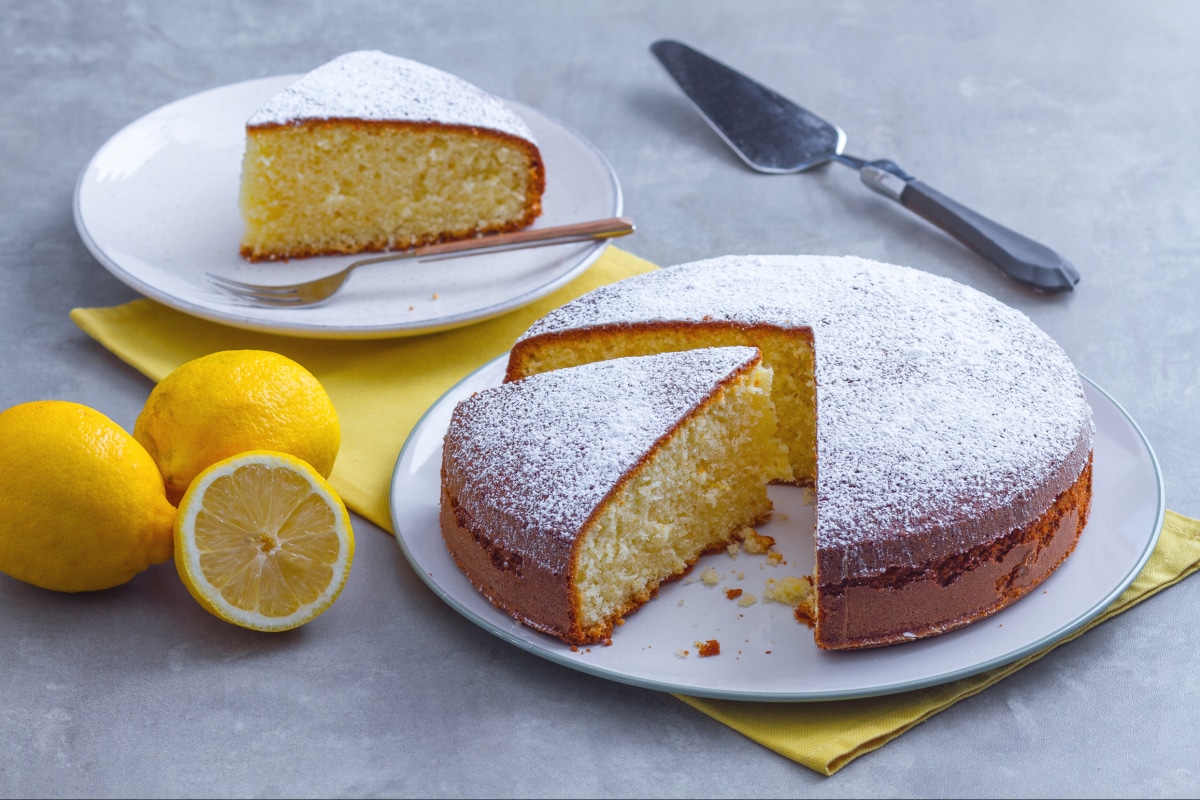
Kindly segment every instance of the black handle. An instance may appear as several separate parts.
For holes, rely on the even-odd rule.
[[[975,212],[916,179],[907,180],[899,198],[901,204],[955,238],[995,265],[1018,282],[1038,290],[1053,293],[1071,291],[1081,278],[1078,270],[1069,262],[1050,248],[1027,238]]]

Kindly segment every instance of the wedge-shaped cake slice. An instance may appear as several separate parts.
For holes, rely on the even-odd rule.
[[[449,550],[472,583],[500,608],[534,628],[578,645],[608,640],[617,621],[649,600],[661,583],[682,575],[703,553],[726,547],[742,527],[765,519],[772,508],[765,489],[769,482],[793,480],[785,445],[778,439],[771,393],[772,375],[755,347],[728,347],[618,359],[548,373],[480,392],[456,407],[445,440],[442,470],[441,528]]]
[[[271,99],[247,121],[240,203],[246,226],[240,252],[251,261],[405,248],[525,227],[540,214],[545,175],[539,149],[527,125],[499,99],[457,77],[416,62],[375,51],[348,53],[314,70]]]

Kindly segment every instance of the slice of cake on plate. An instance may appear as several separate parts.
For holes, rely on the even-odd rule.
[[[373,50],[348,53],[314,70],[272,98],[247,121],[240,201],[245,226],[241,254],[252,261],[399,249],[526,227],[539,215],[546,176],[538,147],[527,125],[499,99],[457,77],[422,64]]]

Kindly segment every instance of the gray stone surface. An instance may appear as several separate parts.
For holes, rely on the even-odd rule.
[[[663,265],[726,253],[849,253],[916,266],[968,283],[1023,310],[1055,336],[1082,370],[1124,405],[1147,433],[1162,463],[1169,508],[1200,517],[1200,308],[1199,5],[1186,2],[657,2],[210,2],[0,2],[0,408],[41,397],[83,401],[130,429],[151,384],[74,328],[69,308],[122,303],[136,296],[91,259],[73,228],[71,204],[76,177],[94,151],[123,125],[166,102],[232,81],[306,70],[348,50],[375,47],[444,68],[493,91],[545,110],[582,131],[612,160],[639,232],[622,246]],[[391,538],[356,516],[360,552],[344,595],[330,612],[302,630],[272,637],[241,631],[206,615],[186,594],[169,564],[153,568],[123,588],[82,597],[51,594],[0,576],[0,794],[15,796],[111,795],[768,796],[1194,795],[1197,790],[1200,637],[1194,624],[1200,581],[1185,582],[825,779],[663,695],[578,674],[513,648],[457,615],[416,578]],[[935,187],[1066,254],[1085,276],[1074,295],[1049,298],[1026,293],[934,229],[866,190],[849,170],[834,166],[801,176],[763,176],[747,170],[697,118],[646,50],[657,37],[681,38],[729,62],[842,125],[855,155],[892,158]]]

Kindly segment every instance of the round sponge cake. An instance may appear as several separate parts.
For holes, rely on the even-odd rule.
[[[971,288],[920,271],[861,259],[807,256],[730,256],[649,272],[594,291],[547,315],[518,340],[510,357],[508,379],[619,357],[719,346],[755,346],[774,375],[772,393],[781,438],[789,452],[795,482],[816,487],[816,643],[832,650],[902,642],[950,630],[992,613],[1029,592],[1067,558],[1086,522],[1091,496],[1092,417],[1078,375],[1062,349],[1023,314]]]

